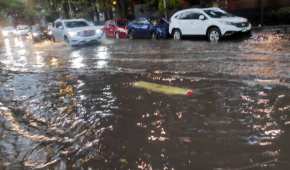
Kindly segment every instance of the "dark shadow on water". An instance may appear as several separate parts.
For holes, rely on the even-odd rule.
[[[223,42],[241,42],[245,40],[247,40],[252,36],[248,34],[244,34],[240,33],[241,34],[235,34],[231,36],[222,37],[220,41]],[[183,36],[182,38],[183,40],[196,41],[205,41],[209,42],[206,36]]]

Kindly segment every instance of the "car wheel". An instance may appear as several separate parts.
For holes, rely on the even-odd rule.
[[[104,37],[108,39],[110,37],[106,34],[108,33],[103,34],[106,36]]]
[[[72,46],[70,43],[69,39],[68,39],[65,35],[64,40],[69,46]]]
[[[215,28],[210,28],[208,31],[207,36],[209,41],[212,42],[218,42],[220,40],[221,36],[220,30],[219,29],[214,27]]]
[[[153,38],[151,39],[157,40],[158,38],[158,34],[155,32],[153,32],[151,36]]]
[[[133,38],[134,40],[134,36],[132,31],[129,31],[128,34],[128,38],[132,40]]]
[[[115,35],[115,39],[120,39],[120,36],[118,32],[116,32]]]
[[[51,40],[54,42],[56,42],[56,40],[54,36],[51,36]]]
[[[176,40],[181,40],[182,36],[181,31],[176,29],[173,31],[173,39]]]

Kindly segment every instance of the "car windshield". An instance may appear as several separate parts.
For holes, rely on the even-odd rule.
[[[83,21],[68,21],[70,22],[65,22],[66,27],[70,28],[83,27],[89,26],[88,23],[87,23]]]
[[[23,30],[28,29],[28,26],[18,26],[17,29],[19,30]]]
[[[223,11],[213,10],[205,10],[203,11],[211,17],[214,18],[232,17],[233,15]]]
[[[120,20],[116,22],[117,26],[122,27],[126,27],[127,25],[127,21],[123,20]]]

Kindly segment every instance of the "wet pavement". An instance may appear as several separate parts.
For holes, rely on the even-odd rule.
[[[290,45],[290,36],[281,34],[267,33],[255,33],[250,39],[225,41],[216,44],[200,40],[175,41],[171,40],[154,41],[150,40],[119,40],[105,39],[97,45],[75,48],[70,48],[60,43],[45,42],[37,44],[18,38],[4,39],[0,44],[0,169],[14,170],[23,169],[100,169],[188,170],[232,170],[259,169],[283,170],[290,169]],[[184,88],[193,89],[193,97],[168,95],[135,88],[131,85],[137,81],[145,81]]]

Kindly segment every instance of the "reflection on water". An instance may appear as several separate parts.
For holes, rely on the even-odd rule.
[[[5,38],[4,40],[4,44],[5,52],[3,57],[1,61],[3,63],[7,66],[10,67],[11,70],[15,70],[15,68],[20,68],[18,69],[24,71],[28,61],[26,55],[29,55],[26,49],[26,47],[22,39],[17,37],[13,38]]]
[[[35,52],[36,60],[36,67],[37,67],[41,68],[45,66],[44,60],[43,55],[42,57],[43,52],[37,51]]]
[[[108,59],[110,59],[110,54],[108,48],[109,47],[101,46],[97,48],[96,51],[97,66],[95,67],[98,69],[103,69],[107,67],[108,65]]]
[[[85,66],[83,63],[83,57],[84,57],[81,53],[80,55],[80,51],[74,51],[71,53],[72,63],[71,67],[74,68],[81,68]]]
[[[173,41],[117,41],[101,46],[72,49],[57,49],[32,47],[26,43],[5,38],[0,61],[5,69],[1,70],[0,81],[0,169],[7,167],[11,169],[40,168],[45,169],[142,169],[146,170],[157,169],[181,170],[186,169],[210,170],[229,169],[289,169],[290,151],[289,147],[290,133],[290,126],[289,56],[290,52],[287,46],[288,40],[278,35],[266,35],[245,41],[232,43],[226,42],[213,45],[206,42],[181,41],[177,44]],[[193,97],[183,96],[171,96],[133,88],[130,84],[140,80],[191,89],[194,93]]]

